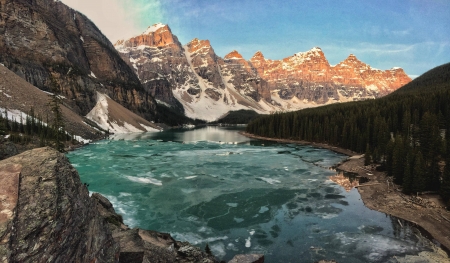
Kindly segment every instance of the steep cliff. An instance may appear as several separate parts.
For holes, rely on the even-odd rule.
[[[110,42],[90,20],[82,14],[68,7],[59,1],[49,0],[0,0],[0,62],[33,85],[43,90],[58,93],[68,98],[68,105],[78,114],[85,115],[93,108],[96,102],[95,95],[97,90],[103,92],[127,108],[150,120],[154,118],[156,106],[153,98],[142,86],[134,71],[123,60]]]

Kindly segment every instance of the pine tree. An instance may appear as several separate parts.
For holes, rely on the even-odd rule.
[[[403,184],[404,166],[405,157],[406,157],[403,139],[402,138],[401,136],[396,136],[394,146],[392,161],[392,174],[394,178],[394,182],[397,184],[401,185]]]
[[[442,183],[440,189],[440,193],[442,198],[447,205],[448,206],[450,205],[449,200],[450,202],[450,157],[447,157],[442,179]]]
[[[60,104],[60,100],[58,96],[54,94],[51,97],[50,104],[51,110],[54,114],[53,119],[53,125],[54,135],[55,147],[58,151],[63,152],[64,150],[64,145],[63,140],[65,137],[64,123],[61,109]]]
[[[420,151],[416,154],[414,162],[414,168],[412,172],[413,178],[412,192],[415,193],[424,191],[426,188],[426,166],[425,161],[421,152]]]
[[[402,189],[404,194],[409,194],[412,192],[413,182],[413,175],[412,171],[414,163],[414,156],[413,152],[409,152],[406,159],[404,174],[403,179]]]

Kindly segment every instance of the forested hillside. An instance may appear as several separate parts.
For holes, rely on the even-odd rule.
[[[403,186],[403,192],[407,193],[420,192],[429,190],[440,191],[445,201],[450,199],[450,98],[450,63],[438,67],[429,71],[390,95],[379,99],[333,105],[287,113],[279,113],[258,118],[250,123],[247,128],[247,132],[257,135],[267,137],[301,140],[326,143],[366,154],[366,160],[383,164],[389,175],[393,176],[396,183]]]

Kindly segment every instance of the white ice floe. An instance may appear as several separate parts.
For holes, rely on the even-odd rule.
[[[131,181],[139,183],[149,184],[153,184],[158,186],[162,186],[162,181],[158,180],[154,178],[146,178],[131,176],[127,176],[125,177]]]
[[[275,179],[263,177],[259,177],[257,178],[263,181],[273,185],[273,184],[277,184],[281,183],[280,181]]]
[[[247,247],[247,248],[251,247],[251,237],[247,237],[249,238],[245,239],[245,247]]]

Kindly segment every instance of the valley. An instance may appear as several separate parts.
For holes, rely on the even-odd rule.
[[[229,4],[191,1],[174,5],[161,2],[141,6],[144,1],[130,0],[131,9],[116,10],[119,1],[111,0],[99,11],[89,5],[102,5],[103,1],[76,0],[83,10],[74,10],[69,0],[0,0],[0,185],[0,262],[222,262],[237,263],[286,262],[404,262],[448,262],[450,203],[450,64],[443,64],[423,73],[425,68],[448,58],[448,40],[434,40],[444,31],[425,15],[397,16],[385,7],[363,2],[323,4],[304,2],[310,9],[291,9],[304,1],[280,3],[270,8],[258,2],[247,15],[235,8],[252,2]],[[123,22],[130,28],[115,27],[121,38],[111,38],[110,27],[118,26],[115,21],[96,23],[83,13],[91,9],[96,20],[99,15]],[[434,25],[433,34],[421,39],[418,31],[429,31],[414,23],[423,19]],[[440,17],[439,4],[432,2],[432,16]],[[172,15],[180,7],[191,10]],[[192,32],[179,30],[191,26]]]

